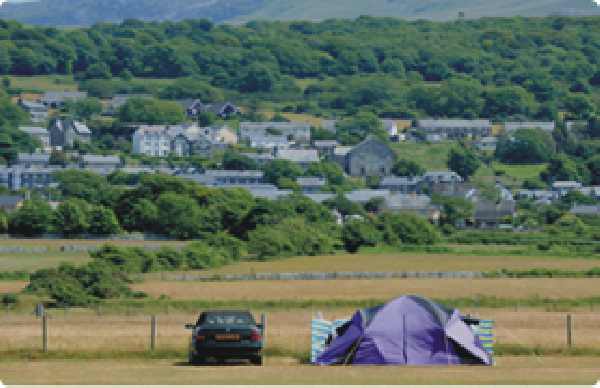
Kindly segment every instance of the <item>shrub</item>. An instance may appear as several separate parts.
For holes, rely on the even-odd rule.
[[[358,219],[349,221],[345,224],[342,230],[342,240],[346,250],[351,253],[357,253],[361,246],[376,246],[382,236],[371,222]]]
[[[269,258],[284,257],[304,255],[311,255],[311,256],[333,252],[335,243],[335,238],[330,235],[323,229],[319,225],[305,222],[302,218],[292,218],[272,226],[260,226],[249,233],[248,245],[250,252],[256,254],[259,259],[263,260]]]
[[[7,293],[2,295],[1,299],[1,303],[5,306],[7,307],[12,306],[18,303],[18,296],[15,294],[11,293]]]
[[[387,213],[381,215],[378,221],[378,227],[383,233],[383,238],[386,243],[392,245],[396,245],[399,243],[417,245],[428,245],[435,244],[440,238],[439,234],[435,227],[429,223],[426,219],[412,214],[393,214]]]
[[[213,248],[203,242],[196,242],[187,246],[183,253],[185,257],[187,266],[192,269],[206,269],[218,267],[227,264],[230,260],[222,250]]]
[[[23,203],[22,207],[11,215],[9,222],[9,226],[11,234],[22,235],[28,237],[32,237],[39,236],[48,232],[52,224],[53,212],[50,206],[45,201],[37,200],[28,200]]]

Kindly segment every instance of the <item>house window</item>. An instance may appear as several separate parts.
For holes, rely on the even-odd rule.
[[[360,169],[361,173],[361,176],[366,176],[366,171],[365,167],[361,167]]]

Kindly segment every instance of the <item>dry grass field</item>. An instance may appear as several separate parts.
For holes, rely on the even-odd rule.
[[[25,281],[0,281],[0,294],[9,293],[17,293],[21,291],[27,284],[27,282]]]
[[[53,311],[49,320],[49,347],[50,351],[75,352],[108,352],[143,351],[148,349],[150,336],[150,317],[145,315],[105,315],[97,316],[93,313],[72,311],[65,314],[59,311]],[[511,311],[498,309],[488,310],[469,309],[460,312],[494,320],[498,344],[557,349],[565,347],[566,343],[565,325],[566,313],[545,312],[530,310]],[[310,345],[310,320],[317,312],[310,309],[294,309],[285,311],[268,311],[267,345],[272,351],[293,355],[308,354]],[[34,350],[41,348],[41,321],[30,315],[2,314],[0,318],[0,350],[5,351]],[[195,321],[197,314],[174,313],[157,316],[158,337],[157,350],[186,352],[190,332],[184,329],[183,324]],[[574,345],[581,347],[600,347],[600,338],[597,334],[600,323],[600,314],[579,312],[572,314],[574,322]],[[327,319],[343,319],[351,316],[353,309],[321,309]],[[258,320],[260,311],[253,311]]]
[[[537,257],[501,255],[495,256],[486,256],[451,254],[403,253],[382,253],[380,254],[344,254],[325,256],[299,257],[276,261],[260,262],[250,261],[242,262],[205,272],[209,274],[242,274],[272,272],[324,272],[347,271],[485,271],[498,270],[503,268],[516,270],[538,268],[582,270],[600,266],[600,260],[583,258]]]
[[[390,299],[400,295],[413,294],[422,295],[431,298],[453,298],[483,296],[494,296],[500,298],[524,299],[537,296],[549,298],[580,298],[600,295],[600,281],[596,279],[567,279],[401,279],[353,280],[332,280],[223,282],[164,281],[152,280],[132,285],[134,289],[143,291],[154,297],[166,295],[173,299],[184,300],[299,300],[345,300]]]
[[[6,384],[161,384],[165,385],[194,384],[240,384],[253,385],[276,384],[317,384],[321,385],[346,384],[356,385],[445,384],[569,384],[593,385],[600,375],[600,359],[591,357],[502,357],[497,359],[497,365],[493,367],[470,367],[466,366],[450,367],[316,367],[308,365],[299,365],[288,358],[268,358],[264,367],[238,366],[209,366],[193,367],[176,360],[109,360],[83,361],[67,360],[45,361],[0,361],[0,375]]]

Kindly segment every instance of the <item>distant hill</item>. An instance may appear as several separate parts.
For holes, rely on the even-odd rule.
[[[538,16],[561,15],[575,16],[590,15],[600,15],[600,7],[594,5],[592,0],[392,0],[138,0],[42,0],[26,2],[19,0],[12,0],[0,7],[0,18],[15,19],[27,23],[49,25],[89,25],[97,22],[108,21],[115,22],[130,18],[146,20],[178,20],[194,18],[207,18],[216,22],[240,22],[254,19],[283,20],[296,19],[319,20],[331,18],[354,18],[361,15],[382,16],[391,16],[412,19],[420,18],[439,20],[455,19],[461,11],[467,19],[487,16]]]

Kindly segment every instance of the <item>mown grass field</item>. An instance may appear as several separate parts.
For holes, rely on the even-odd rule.
[[[593,385],[600,375],[600,359],[593,357],[499,357],[494,367],[353,367],[317,367],[299,364],[287,358],[268,358],[264,367],[236,366],[212,366],[192,367],[178,360],[102,360],[0,361],[0,375],[5,384],[164,384],[168,385],[191,384],[241,384],[254,385],[277,384],[363,385],[382,384],[392,385],[405,384],[572,384]]]
[[[76,264],[83,264],[89,261],[91,256],[86,252],[64,252],[51,251],[39,253],[0,253],[0,272],[11,271],[24,271],[31,272],[38,269],[56,267],[62,263],[66,262]]]
[[[430,144],[424,143],[396,143],[391,145],[393,150],[395,151],[399,158],[414,161],[429,171],[443,171],[448,170],[447,164],[448,154],[454,143],[450,142],[434,143]]]
[[[9,76],[12,88],[28,90],[45,91],[76,91],[78,87],[72,76],[50,75],[52,76]]]

